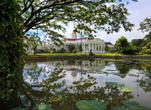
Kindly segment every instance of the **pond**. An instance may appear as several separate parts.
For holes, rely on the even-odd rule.
[[[151,60],[129,60],[99,59],[93,59],[91,60],[64,60],[46,61],[28,62],[24,67],[23,74],[23,78],[24,88],[21,90],[25,92],[20,93],[20,107],[15,108],[12,110],[73,110],[151,110]]]

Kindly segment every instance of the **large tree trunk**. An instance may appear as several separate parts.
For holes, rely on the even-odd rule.
[[[18,96],[19,96],[18,90],[19,91],[22,80],[22,76],[23,62],[23,58],[20,52],[21,50],[22,52],[22,45],[21,47],[20,43],[11,44],[10,42],[14,42],[14,39],[9,39],[9,41],[6,40],[2,41],[6,43],[6,45],[10,45],[6,48],[2,47],[0,47],[1,52],[0,50],[0,75],[1,73],[0,78],[0,102],[3,106],[6,105],[8,107],[12,105],[12,106],[17,104],[19,100]],[[18,37],[19,38],[15,38],[15,40],[20,40],[21,43],[23,41]]]
[[[1,0],[0,3],[0,16],[1,14],[0,21],[0,109],[8,109],[12,107],[17,105],[19,103],[18,92],[19,87],[20,89],[20,85],[19,83],[22,79],[23,60],[24,49],[23,48],[23,44],[22,29],[20,25],[18,14],[17,4],[16,0]],[[6,107],[8,108],[3,108]]]

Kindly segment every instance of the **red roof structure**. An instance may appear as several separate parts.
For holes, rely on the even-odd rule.
[[[71,38],[64,38],[65,41],[79,41],[84,40],[89,41],[87,40],[92,40],[94,39],[84,38],[75,38],[77,39]]]

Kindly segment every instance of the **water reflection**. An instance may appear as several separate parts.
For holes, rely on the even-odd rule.
[[[19,106],[23,108],[32,109],[38,106],[37,104],[43,104],[39,106],[45,106],[44,104],[50,105],[55,110],[60,110],[60,108],[63,110],[77,110],[76,103],[81,100],[85,100],[88,102],[92,102],[88,100],[100,101],[106,104],[107,110],[122,110],[121,107],[128,110],[132,108],[132,106],[129,107],[127,104],[129,100],[135,102],[135,107],[143,108],[144,110],[148,109],[141,106],[151,108],[150,101],[151,103],[151,65],[150,61],[131,61],[119,60],[121,61],[113,60],[103,60],[97,59],[92,61],[86,60],[66,60],[58,61],[36,62],[30,62],[25,65],[23,73],[22,80],[16,80],[21,84],[16,90],[17,94],[16,95],[19,100],[15,106]]]
[[[50,74],[45,70],[42,72],[47,72],[48,76],[44,77],[43,77],[39,75],[41,78],[37,84],[33,83],[29,77],[30,81],[26,80],[26,82],[30,83],[31,81],[30,87],[32,87],[34,91],[34,94],[32,94],[33,100],[34,98],[33,102],[39,103],[43,102],[44,103],[51,103],[55,109],[56,110],[60,110],[61,107],[64,110],[76,110],[75,103],[80,100],[93,99],[102,100],[107,103],[107,106],[108,110],[112,110],[114,108],[113,107],[117,106],[126,100],[127,100],[133,97],[132,96],[130,93],[122,92],[116,87],[109,86],[105,85],[103,86],[99,86],[96,81],[96,79],[93,75],[79,72],[78,70],[77,73],[77,74],[81,74],[73,77],[72,76],[73,80],[71,79],[70,78],[68,79],[69,76],[66,74],[71,74],[71,76],[76,73],[75,71],[73,72],[63,71],[63,69],[57,69],[55,68]],[[36,91],[40,92],[42,94],[38,95],[38,93]],[[35,90],[35,87],[39,87],[37,88]],[[75,77],[78,79],[74,79]],[[44,74],[46,73],[41,73]],[[35,77],[34,80],[35,82]],[[39,100],[34,100],[37,99]]]

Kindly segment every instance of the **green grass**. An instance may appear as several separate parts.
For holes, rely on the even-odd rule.
[[[36,54],[31,56],[87,56],[90,54],[76,53],[38,53]],[[97,56],[123,56],[121,54],[115,53],[105,53],[101,54],[94,54]]]
[[[31,55],[31,56],[89,56],[89,54],[82,54],[82,53],[38,53],[34,55]],[[95,56],[102,56],[102,57],[129,56],[129,55],[123,55],[123,54],[119,54],[119,53],[103,53],[103,54],[95,54]],[[151,56],[151,55],[148,54],[138,54],[138,55],[136,55],[136,56]],[[135,55],[134,56],[135,56]]]
[[[39,53],[31,56],[79,56],[88,55],[88,54],[74,53]]]
[[[122,54],[114,53],[105,53],[101,54],[96,54],[96,56],[124,56]]]
[[[151,56],[151,54],[137,54],[140,56]]]

